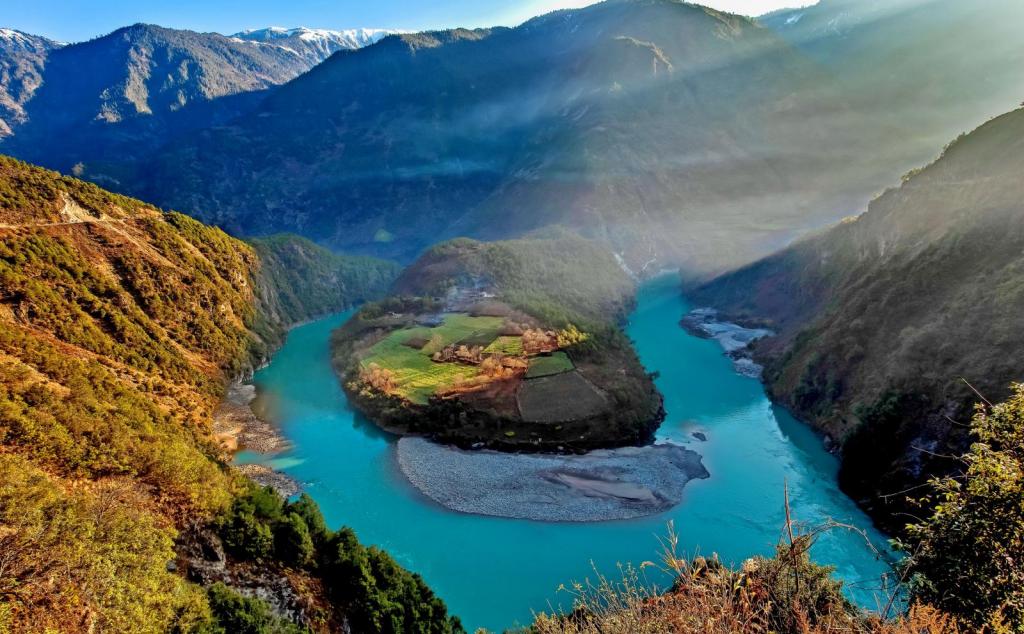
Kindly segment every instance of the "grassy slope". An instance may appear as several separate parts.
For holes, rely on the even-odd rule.
[[[210,438],[210,418],[227,378],[252,368],[279,342],[288,319],[341,305],[295,305],[285,314],[265,309],[258,298],[270,295],[256,250],[214,228],[62,176],[0,156],[0,552],[4,552],[4,574],[0,580],[0,630],[35,631],[48,626],[63,631],[165,631],[174,623],[185,630],[210,618],[204,592],[166,569],[178,530],[225,513],[241,482],[225,469]],[[353,301],[340,293],[335,301]],[[291,288],[305,298],[306,289]]]
[[[961,426],[951,425],[945,415],[965,423],[975,396],[959,378],[967,378],[993,401],[1006,395],[1010,381],[1024,378],[1024,368],[1014,352],[1024,345],[1019,319],[1024,307],[1024,189],[1024,109],[997,118],[954,143],[937,162],[908,176],[903,185],[876,199],[866,214],[700,289],[696,300],[722,307],[735,317],[766,319],[783,333],[763,351],[775,356],[766,377],[773,394],[845,444],[843,485],[882,516],[901,509],[898,495],[887,508],[877,496],[902,490],[932,472],[948,470],[954,465],[932,455],[960,450],[965,439]]]
[[[393,372],[397,389],[402,396],[417,404],[425,405],[438,390],[451,385],[459,374],[466,380],[477,376],[480,371],[478,367],[449,363],[434,363],[429,355],[436,350],[417,350],[404,344],[411,338],[422,337],[432,341],[435,336],[440,338],[436,347],[440,348],[457,343],[468,337],[482,334],[496,337],[504,319],[493,317],[476,317],[460,314],[447,315],[444,323],[437,327],[405,329],[396,331],[375,345],[367,351],[367,356],[362,363],[364,367],[372,363]]]

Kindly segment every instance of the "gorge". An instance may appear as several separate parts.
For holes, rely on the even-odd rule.
[[[442,508],[410,486],[397,467],[395,439],[352,410],[331,368],[328,346],[329,334],[351,315],[345,313],[296,328],[268,367],[254,376],[267,414],[280,425],[293,448],[274,457],[242,452],[239,461],[266,463],[296,478],[319,503],[331,525],[343,521],[357,530],[362,539],[393,552],[402,564],[419,571],[468,627],[503,628],[531,622],[531,611],[571,606],[570,597],[556,591],[559,585],[594,576],[595,569],[614,576],[617,564],[649,561],[672,520],[687,554],[717,555],[737,565],[754,553],[770,553],[784,528],[783,487],[788,485],[794,516],[812,524],[831,517],[866,530],[875,549],[886,551],[885,537],[873,530],[869,519],[836,487],[837,460],[822,449],[821,438],[769,402],[757,380],[739,375],[717,342],[690,336],[677,325],[688,306],[680,300],[674,279],[662,277],[642,287],[627,329],[645,366],[660,373],[657,383],[665,398],[668,417],[658,433],[659,439],[679,443],[700,454],[712,478],[687,483],[678,507],[646,518],[589,524],[537,522],[462,514]],[[859,533],[839,529],[824,536],[815,548],[815,559],[837,567],[837,575],[848,582],[850,595],[862,605],[872,607],[886,600],[880,591],[882,574],[890,569]],[[499,578],[505,590],[500,593],[480,592]],[[707,443],[696,440],[693,433],[704,433]]]

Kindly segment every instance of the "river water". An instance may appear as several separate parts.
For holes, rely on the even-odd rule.
[[[668,415],[658,437],[684,443],[702,455],[712,478],[687,484],[681,504],[667,513],[643,519],[593,524],[555,524],[464,515],[441,508],[412,488],[397,469],[393,440],[350,408],[329,363],[328,335],[350,315],[341,313],[294,329],[270,365],[254,377],[267,411],[294,447],[272,459],[242,452],[238,461],[262,461],[297,478],[320,505],[330,526],[354,527],[363,542],[384,548],[406,567],[421,574],[470,631],[480,626],[496,631],[530,622],[532,612],[571,606],[571,597],[557,587],[595,576],[595,570],[617,578],[617,565],[656,559],[668,522],[673,521],[685,554],[718,554],[723,561],[738,564],[753,554],[769,554],[782,535],[784,523],[783,485],[787,482],[794,519],[816,524],[830,518],[864,529],[877,550],[885,551],[886,538],[872,529],[869,519],[836,486],[837,463],[812,431],[769,402],[758,380],[739,375],[716,342],[691,336],[677,325],[687,307],[673,278],[661,278],[643,285],[627,329],[647,370],[660,372],[658,381]],[[859,533],[836,529],[822,536],[813,552],[816,561],[834,566],[852,598],[869,609],[885,602],[878,590],[885,566]],[[706,434],[706,443],[693,438],[693,432]]]

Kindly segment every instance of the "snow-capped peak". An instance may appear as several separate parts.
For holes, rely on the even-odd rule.
[[[44,50],[49,48],[53,48],[63,45],[60,43],[51,41],[43,37],[30,35],[14,29],[6,28],[0,28],[0,44],[4,44],[30,50]]]
[[[280,40],[297,40],[314,45],[353,49],[360,48],[375,43],[387,35],[400,32],[394,30],[365,28],[341,30],[315,29],[306,27],[287,28],[273,26],[268,28],[244,30],[231,36],[238,39],[261,42],[280,42]]]

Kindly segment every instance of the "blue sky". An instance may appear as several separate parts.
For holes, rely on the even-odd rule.
[[[290,27],[301,26],[336,29],[362,27],[372,27],[417,30],[455,26],[515,25],[530,17],[559,8],[584,6],[593,0],[1,0],[0,27],[9,27],[65,41],[79,41],[107,33],[120,26],[138,22],[154,23],[169,27],[228,33],[271,25]],[[704,0],[706,5],[748,15],[757,15],[784,6],[806,3],[811,0]]]

